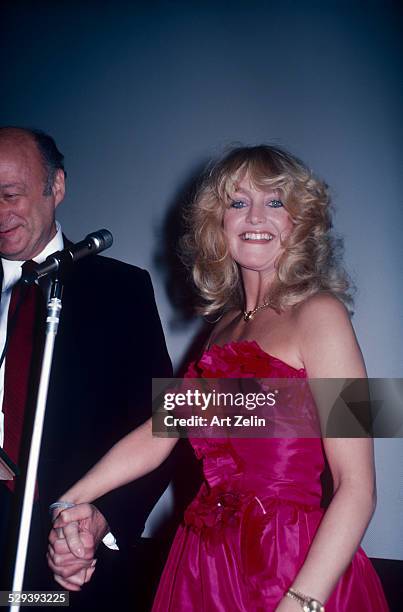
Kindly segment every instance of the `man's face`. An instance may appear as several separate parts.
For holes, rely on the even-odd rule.
[[[55,221],[55,208],[64,197],[64,178],[62,170],[56,173],[55,181],[50,195],[43,195],[46,181],[46,171],[39,152],[34,141],[28,136],[11,130],[11,134],[0,135],[0,256],[10,260],[23,260],[31,259],[41,252],[56,232]]]

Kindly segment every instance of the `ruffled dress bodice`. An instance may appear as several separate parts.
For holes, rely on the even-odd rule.
[[[324,469],[324,459],[321,438],[285,438],[228,438],[224,439],[210,438],[190,438],[197,457],[203,460],[203,469],[206,482],[211,488],[218,485],[225,486],[236,481],[238,488],[251,489],[262,499],[270,498],[288,500],[319,507],[322,495],[320,476]],[[271,378],[306,379],[305,369],[298,370],[263,351],[256,342],[245,341],[213,347],[204,353],[198,363],[192,363],[185,375],[186,378]],[[304,393],[303,398],[305,405],[301,405],[301,392],[288,398],[295,406],[287,405],[291,413],[298,411],[301,416],[311,415],[315,407],[310,393]]]

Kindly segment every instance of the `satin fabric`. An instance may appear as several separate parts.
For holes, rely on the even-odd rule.
[[[197,495],[186,510],[183,523],[177,532],[160,582],[152,612],[181,612],[197,610],[201,612],[273,612],[301,567],[323,516],[321,476],[326,463],[321,438],[221,439],[191,439],[196,456],[203,461],[204,481]],[[222,347],[214,346],[205,352],[199,362],[190,365],[186,377],[229,377],[306,378],[306,371],[296,369],[264,352],[255,342],[233,342]],[[388,608],[379,579],[363,550],[360,547],[326,603],[326,612],[386,612]],[[312,405],[298,405],[302,414],[311,413]],[[312,402],[312,398],[304,393],[304,402]],[[295,401],[302,402],[300,395]]]

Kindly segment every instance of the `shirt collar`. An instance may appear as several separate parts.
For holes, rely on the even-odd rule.
[[[1,261],[3,269],[3,283],[2,290],[3,292],[8,290],[17,283],[20,278],[22,273],[21,267],[25,261],[12,261],[1,257]],[[42,263],[47,257],[56,251],[62,250],[64,246],[62,232],[60,223],[56,220],[56,234],[45,247],[33,260],[38,263]]]

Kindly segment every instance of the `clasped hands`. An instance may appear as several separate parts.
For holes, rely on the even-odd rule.
[[[96,561],[95,554],[98,544],[102,540],[109,530],[108,524],[103,516],[93,504],[83,503],[64,510],[59,509],[54,512],[53,519],[53,527],[50,532],[47,559],[50,568],[54,575],[54,579],[64,588],[71,591],[80,591],[83,584],[89,582],[95,570]]]

